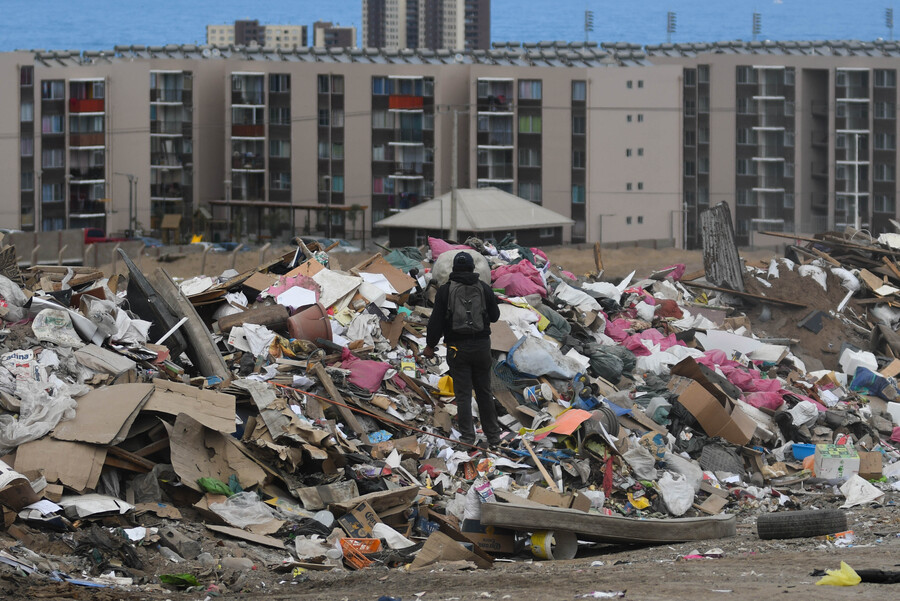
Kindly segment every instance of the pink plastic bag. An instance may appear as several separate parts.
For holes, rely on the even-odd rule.
[[[606,319],[606,324],[605,334],[617,342],[623,342],[628,336],[627,331],[629,327],[629,323],[623,319],[617,319],[610,321],[608,316],[605,313],[603,314]]]
[[[351,374],[349,378],[350,383],[365,389],[373,393],[379,390],[382,381],[386,372],[390,369],[390,365],[382,362],[360,359],[352,354],[349,349],[344,348],[342,351],[342,359],[341,368],[350,370]]]
[[[766,409],[774,411],[778,410],[784,403],[782,396],[779,392],[756,392],[745,395],[744,401],[753,406],[760,409]]]
[[[455,245],[438,238],[428,237],[428,243],[431,249],[433,258],[437,259],[442,253],[453,250],[471,250],[470,246],[458,244]]]
[[[547,294],[540,274],[534,266],[528,261],[522,261],[514,265],[502,265],[492,270],[491,275],[493,288],[501,288],[505,290],[507,296],[524,296],[530,294],[538,294],[545,298]]]

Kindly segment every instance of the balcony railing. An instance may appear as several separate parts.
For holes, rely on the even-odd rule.
[[[184,163],[184,159],[183,155],[180,155],[168,153],[152,153],[150,158],[152,166],[165,167],[181,167]]]
[[[423,162],[395,162],[393,174],[397,175],[418,176],[423,174]]]
[[[166,102],[179,103],[183,101],[183,89],[150,89],[150,98],[151,102]]]
[[[182,122],[180,121],[151,121],[151,134],[171,134],[180,135],[183,133]]]
[[[69,111],[72,113],[104,112],[104,99],[83,99],[71,98],[69,101]]]
[[[265,168],[265,159],[261,155],[256,157],[232,157],[232,169],[257,170],[261,170]]]
[[[232,104],[241,105],[265,105],[265,95],[263,91],[251,91],[247,90],[245,91],[237,91],[232,93]]]
[[[422,96],[402,95],[391,95],[389,98],[389,109],[404,109],[409,110],[422,109],[424,105],[424,100]]]
[[[260,138],[265,137],[265,125],[260,124],[246,125],[234,124],[232,127],[232,137],[258,137]]]
[[[89,200],[71,196],[69,206],[70,213],[75,214],[101,214],[106,212],[106,203],[98,200]]]
[[[80,134],[71,134],[69,141],[70,147],[105,146],[105,133],[82,133]]]
[[[477,167],[478,179],[499,180],[506,180],[513,179],[514,170],[513,165],[509,164],[507,165],[482,165]]]
[[[101,166],[101,167],[70,168],[69,172],[73,180],[101,180],[105,178],[105,168]]]
[[[180,184],[172,183],[167,184],[151,184],[151,196],[155,198],[160,198],[178,200],[183,197],[183,191]]]
[[[424,141],[423,134],[423,130],[420,128],[398,128],[394,130],[394,141],[398,142],[415,143],[421,143]]]
[[[509,131],[503,132],[479,132],[477,137],[478,145],[483,146],[512,146],[514,137],[513,132]]]

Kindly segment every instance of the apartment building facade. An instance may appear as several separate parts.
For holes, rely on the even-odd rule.
[[[409,48],[434,49],[490,49],[490,0],[362,0],[363,20],[363,41],[365,47],[395,49]]]
[[[288,50],[307,46],[307,27],[303,25],[275,24],[260,24],[258,20],[238,20],[231,24],[217,24],[207,25],[207,34],[206,43],[210,45],[220,45],[255,46]]]
[[[737,241],[744,245],[758,242],[757,231],[773,230],[809,234],[853,225],[876,234],[894,230],[889,220],[897,218],[897,71],[900,46],[893,42],[735,42],[647,46],[649,60],[656,64],[677,64],[683,66],[683,177],[686,245],[693,248],[701,244],[696,226],[699,212],[723,199],[733,206]]]
[[[636,48],[604,49],[591,45],[532,44],[459,54],[451,51],[300,49],[288,52],[258,48],[160,47],[119,47],[108,53],[37,52],[0,54],[0,73],[19,84],[0,91],[0,105],[17,109],[0,111],[0,127],[16,134],[0,138],[0,154],[10,157],[0,173],[15,191],[0,207],[6,222],[28,230],[94,226],[113,232],[129,229],[129,192],[133,195],[137,229],[158,231],[169,215],[178,215],[180,234],[205,233],[220,239],[264,239],[311,231],[335,235],[372,235],[374,222],[450,190],[454,147],[459,187],[500,187],[572,218],[576,223],[564,240],[616,242],[643,240],[680,245],[681,167],[681,66],[651,66]]]
[[[342,26],[334,24],[331,22],[322,22],[318,21],[313,24],[313,35],[312,46],[320,48],[357,48],[357,28],[354,26]]]

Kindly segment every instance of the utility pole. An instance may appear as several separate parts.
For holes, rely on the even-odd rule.
[[[114,175],[124,176],[128,179],[129,185],[129,200],[128,209],[129,213],[128,226],[126,232],[126,237],[133,237],[135,229],[134,226],[134,195],[136,188],[137,177],[132,173],[114,172]]]
[[[585,10],[584,21],[585,42],[589,42],[589,33],[594,32],[594,12],[591,10]]]
[[[667,14],[667,24],[666,28],[667,36],[667,43],[671,43],[672,35],[676,32],[677,26],[676,13],[670,10]]]
[[[457,228],[457,212],[458,160],[458,121],[459,111],[453,108],[452,156],[451,154],[451,196],[450,219],[450,239],[456,242],[458,233]]]
[[[885,9],[885,24],[889,31],[889,37],[890,41],[893,41],[893,30],[894,26],[893,13],[893,7],[889,7]]]
[[[752,16],[752,38],[755,42],[761,33],[761,13],[754,12]]]

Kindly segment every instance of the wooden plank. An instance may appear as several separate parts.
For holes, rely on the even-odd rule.
[[[830,255],[814,247],[810,249],[814,254],[836,267],[842,267],[842,264],[836,260]]]
[[[156,463],[146,459],[143,457],[115,446],[111,446],[106,448],[108,454],[126,461],[150,471],[155,467]],[[167,438],[164,442],[168,442]]]
[[[189,343],[186,351],[193,364],[197,366],[203,376],[218,376],[225,382],[232,380],[232,375],[214,342],[209,331],[192,304],[181,292],[166,272],[161,268],[157,268],[150,279],[153,286],[174,315],[189,318],[182,328]]]
[[[700,213],[700,224],[703,246],[703,259],[707,280],[718,286],[722,286],[740,292],[744,291],[743,269],[737,249],[732,222],[731,212],[727,203],[722,202]]]
[[[779,232],[763,231],[758,234],[801,241],[830,246],[839,246],[846,249],[859,250],[876,254],[896,256],[900,255],[900,251],[886,249],[855,244],[842,241],[831,238],[827,240],[795,235],[789,233]]]
[[[604,542],[642,544],[660,544],[704,540],[736,536],[736,519],[734,515],[721,514],[707,517],[664,519],[639,519],[586,513],[579,510],[547,507],[541,508],[500,503],[485,503],[481,505],[482,514],[481,521],[483,525],[505,527],[523,531],[549,530],[575,532],[583,539]]]
[[[495,397],[501,404],[507,412],[515,418],[524,426],[529,426],[532,422],[532,417],[520,410],[520,407],[513,394],[508,389],[494,389],[493,393]]]
[[[344,399],[321,363],[316,363],[313,367],[313,371],[319,381],[325,388],[327,395],[336,403],[342,403],[335,405],[347,424],[354,432],[360,436],[361,441],[365,444],[369,444],[369,440],[365,429],[360,423],[350,409],[344,406]]]
[[[808,305],[782,299],[768,297],[756,294],[745,292],[741,292],[708,284],[703,284],[692,282],[684,282],[685,286],[728,293],[743,297],[752,298],[760,301],[773,303],[795,308],[808,308]]]
[[[897,280],[900,280],[900,271],[897,267],[895,263],[885,256],[883,256],[882,260],[886,267],[887,267]]]
[[[529,453],[534,461],[539,471],[552,491],[559,493],[561,492],[557,484],[544,467],[541,461],[534,451],[529,441],[523,438],[523,443],[526,449]]]
[[[146,446],[134,452],[134,455],[143,458],[169,448],[169,441],[167,436]]]

